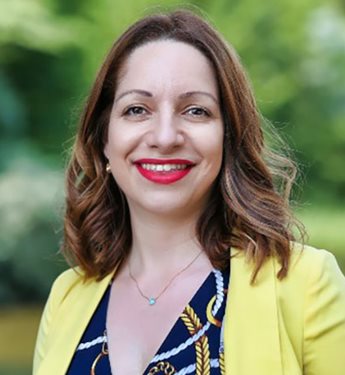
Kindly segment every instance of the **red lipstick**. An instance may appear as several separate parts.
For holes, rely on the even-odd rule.
[[[149,158],[136,160],[134,163],[138,170],[141,175],[148,180],[155,183],[160,184],[170,184],[180,180],[186,176],[191,170],[194,165],[194,163],[189,160],[183,159],[150,159]]]

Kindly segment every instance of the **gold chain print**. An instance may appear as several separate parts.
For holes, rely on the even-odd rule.
[[[174,367],[168,362],[167,362],[162,361],[158,363],[149,370],[148,375],[153,375],[158,373],[163,372],[164,375],[171,375],[176,373],[176,371]]]
[[[212,309],[217,296],[215,294],[210,300],[207,306],[206,313],[208,321],[212,324],[219,328],[221,328],[222,324],[222,322],[216,319],[212,314]]]
[[[98,363],[103,357],[108,355],[109,353],[106,345],[108,344],[105,342],[104,341],[102,345],[102,349],[101,351],[97,356],[93,362],[91,368],[90,375],[96,375],[96,367]]]

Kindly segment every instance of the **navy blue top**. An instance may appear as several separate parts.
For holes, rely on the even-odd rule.
[[[142,375],[161,374],[191,374],[214,375],[225,374],[224,363],[223,331],[222,324],[224,318],[227,293],[230,275],[230,270],[224,272],[213,270],[195,294],[188,305],[184,309],[158,350],[156,354]],[[107,308],[111,289],[109,284],[80,341],[66,375],[111,375],[111,371],[107,348],[106,319]]]

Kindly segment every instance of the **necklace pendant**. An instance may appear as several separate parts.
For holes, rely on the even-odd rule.
[[[152,297],[148,299],[150,300],[148,301],[150,306],[152,306],[156,303],[156,299]]]

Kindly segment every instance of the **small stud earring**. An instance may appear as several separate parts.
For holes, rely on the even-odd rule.
[[[106,166],[106,172],[110,174],[111,172],[111,167],[109,163],[107,163]]]

